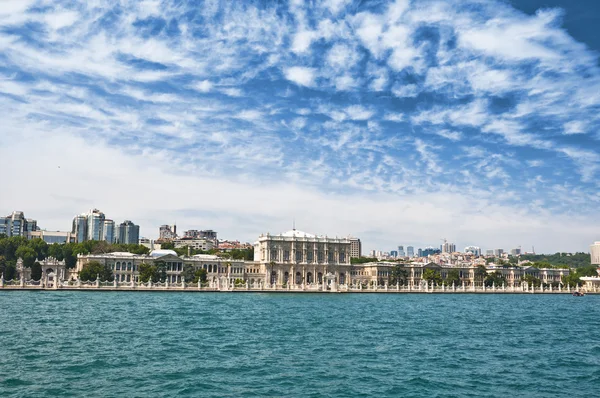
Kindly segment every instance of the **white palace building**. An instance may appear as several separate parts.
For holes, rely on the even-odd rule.
[[[312,290],[319,287],[329,289],[338,287],[377,286],[385,286],[389,284],[392,271],[397,264],[393,262],[376,262],[361,264],[350,264],[351,239],[314,235],[293,229],[278,235],[265,234],[260,236],[254,244],[254,261],[235,260],[211,255],[178,256],[173,250],[154,250],[148,255],[139,255],[121,252],[102,254],[78,255],[76,272],[68,274],[71,279],[90,261],[97,261],[112,268],[117,283],[139,282],[139,266],[143,263],[153,264],[159,261],[165,264],[167,271],[167,282],[171,284],[190,282],[182,280],[184,266],[207,270],[207,282],[212,286],[231,286],[242,281],[251,288],[282,288],[298,290]],[[425,282],[422,278],[425,269],[432,269],[438,272],[442,278],[446,278],[451,270],[458,270],[461,285],[469,287],[476,285],[475,276],[476,264],[447,265],[416,263],[406,263],[402,266],[407,272],[406,284],[416,288]],[[523,278],[529,275],[539,279],[546,284],[559,284],[562,278],[570,273],[568,269],[539,269],[532,267],[500,267],[488,266],[488,272],[498,271],[505,276],[508,286],[519,287]]]

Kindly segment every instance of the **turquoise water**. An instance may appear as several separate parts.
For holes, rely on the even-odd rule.
[[[0,393],[1,397],[107,396],[297,396],[330,397],[362,396],[395,397],[514,396],[563,397],[600,396],[600,296],[574,297],[563,295],[417,295],[336,294],[127,293],[123,292],[5,292],[0,292]]]

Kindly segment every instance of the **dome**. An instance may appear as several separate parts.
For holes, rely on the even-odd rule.
[[[160,257],[164,256],[169,255],[177,256],[177,253],[175,251],[171,250],[152,250],[149,255],[152,257]]]

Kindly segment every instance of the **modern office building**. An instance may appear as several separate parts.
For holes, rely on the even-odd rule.
[[[495,249],[494,251],[494,255],[497,257],[501,257],[504,253],[504,250],[502,249]]]
[[[399,256],[399,252],[397,250],[394,250],[390,251],[390,256],[396,258],[400,257]]]
[[[55,231],[51,231],[40,230],[27,233],[27,239],[41,239],[50,245],[56,243],[61,244],[68,243],[72,243],[76,242],[76,237],[71,232]]]
[[[84,213],[75,217],[74,217],[72,225],[72,231],[71,232],[75,238],[76,242],[84,242],[87,238],[87,218]]]
[[[407,249],[407,256],[410,258],[414,257],[414,247],[412,246],[407,246],[406,251]]]
[[[9,237],[14,236],[22,236],[26,237],[28,232],[32,232],[38,230],[37,221],[32,219],[27,219],[22,211],[13,211],[13,213],[5,217],[0,217],[0,234],[4,234]]]
[[[487,249],[486,252],[486,256],[494,256],[494,250],[492,249]]]
[[[73,220],[71,233],[75,238],[77,242],[82,242],[88,240],[105,241],[111,243],[124,243],[137,244],[139,237],[139,226],[128,220],[118,226],[111,219],[107,219],[104,213],[97,209],[93,209],[88,212],[75,216]],[[122,234],[123,238],[118,237]]]
[[[424,249],[420,249],[418,250],[419,254],[419,257],[426,257],[430,255],[439,254],[441,253],[441,250],[433,247],[431,246],[429,246]]]
[[[362,251],[361,242],[359,238],[351,237],[349,237],[350,245],[350,258],[357,258],[361,257],[362,253]]]
[[[116,239],[117,243],[124,244],[138,244],[139,240],[139,226],[130,221],[131,220],[126,220],[117,227],[117,234]]]
[[[405,257],[405,253],[404,248],[403,246],[398,246],[398,256],[401,257]]]
[[[513,249],[512,248],[510,253],[511,255],[512,256],[519,256],[521,253],[521,249],[519,246],[518,248]]]

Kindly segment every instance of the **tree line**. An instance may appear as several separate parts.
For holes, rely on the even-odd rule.
[[[65,261],[66,268],[70,269],[76,267],[77,259],[77,254],[97,254],[115,252],[128,252],[136,254],[148,254],[150,250],[144,246],[136,244],[113,244],[103,241],[86,241],[79,243],[70,243],[60,244],[56,243],[49,245],[43,240],[39,238],[29,240],[21,236],[8,237],[4,234],[0,234],[0,273],[4,274],[5,280],[14,279],[16,276],[16,263],[20,257],[23,261],[23,266],[31,269],[31,275],[33,280],[39,280],[42,274],[42,269],[39,262],[51,257],[59,261]]]
[[[199,254],[205,254],[216,255],[222,258],[227,258],[239,260],[252,261],[254,260],[254,251],[253,247],[243,249],[233,249],[227,252],[221,251],[220,249],[216,248],[206,251],[198,249],[189,248],[189,253],[191,256]],[[188,246],[181,247],[179,248],[175,248],[173,242],[166,242],[161,244],[161,250],[172,250],[176,252],[178,256],[188,256]]]

